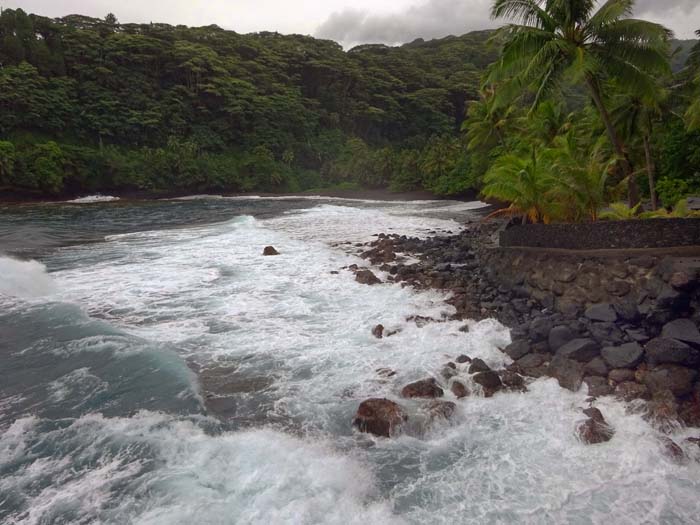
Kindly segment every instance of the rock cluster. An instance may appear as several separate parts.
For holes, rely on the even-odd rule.
[[[361,256],[388,274],[388,281],[420,288],[437,288],[452,291],[451,303],[456,309],[455,319],[496,318],[511,328],[513,343],[503,350],[515,361],[507,370],[520,376],[539,377],[544,375],[556,378],[562,387],[577,391],[583,384],[592,396],[614,395],[626,401],[645,400],[651,410],[673,400],[673,417],[690,426],[700,426],[700,259],[684,256],[668,257],[618,255],[603,257],[537,253],[531,250],[501,249],[494,242],[498,224],[475,223],[456,236],[421,239],[380,233]],[[479,368],[483,365],[476,360],[470,365],[474,383],[482,388],[485,395],[491,395],[503,385],[503,374]],[[449,387],[459,398],[469,394],[466,384],[452,383]],[[419,259],[417,263],[405,263],[404,253]]]

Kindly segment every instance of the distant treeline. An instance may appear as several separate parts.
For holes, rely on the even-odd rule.
[[[479,99],[480,76],[497,53],[487,45],[488,31],[426,42],[421,40],[396,48],[369,44],[345,52],[337,43],[304,36],[263,33],[243,35],[214,26],[195,28],[157,24],[120,24],[112,14],[100,19],[74,15],[55,20],[15,10],[4,10],[0,16],[0,189],[40,195],[100,191],[156,190],[183,191],[291,191],[347,183],[404,190],[424,188],[439,194],[454,194],[475,187],[486,166],[469,155],[460,132],[470,101]]]

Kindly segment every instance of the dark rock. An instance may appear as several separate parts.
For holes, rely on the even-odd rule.
[[[638,343],[633,342],[613,347],[606,347],[601,350],[601,354],[606,363],[613,368],[633,368],[641,362],[644,356],[644,350]]]
[[[622,297],[628,295],[631,290],[631,286],[628,282],[620,280],[613,280],[607,284],[605,288],[610,294],[618,297]]]
[[[577,272],[574,268],[570,267],[564,267],[553,277],[558,281],[564,283],[569,283],[574,281],[577,276]]]
[[[361,270],[357,271],[355,279],[358,283],[369,285],[379,284],[381,282],[372,271],[364,269],[366,270]]]
[[[461,355],[456,358],[456,362],[462,364],[471,362],[471,358],[469,356],[463,355]]]
[[[456,397],[461,399],[470,395],[470,393],[466,386],[462,383],[458,381],[454,381],[452,384],[451,389],[452,392]]]
[[[679,414],[678,410],[679,406],[676,398],[671,391],[667,390],[655,393],[652,399],[647,404],[647,419],[658,428],[667,433],[673,431],[678,425]]]
[[[482,386],[484,391],[485,397],[490,397],[502,387],[502,382],[498,374],[490,370],[477,373],[473,378],[474,382]]]
[[[692,345],[696,345],[700,346],[700,331],[693,321],[689,319],[677,319],[665,325],[662,330],[662,337],[681,341]]]
[[[650,336],[643,329],[629,328],[624,331],[630,339],[639,343],[643,344],[650,340]]]
[[[585,338],[579,338],[571,341],[559,348],[556,353],[557,355],[568,359],[572,359],[581,362],[587,362],[598,356],[600,353],[600,345],[591,339]]]
[[[594,376],[607,377],[609,370],[607,365],[601,357],[597,357],[587,363],[584,370],[585,374]]]
[[[523,391],[526,390],[524,382],[524,378],[516,372],[511,370],[506,370],[499,373],[502,384],[510,389]]]
[[[579,389],[582,383],[584,371],[584,365],[577,361],[569,359],[561,355],[556,355],[549,365],[548,374],[557,379],[561,387],[568,389],[575,392]]]
[[[396,375],[396,371],[393,370],[388,368],[380,368],[376,370],[376,371],[381,377],[388,378],[392,377]]]
[[[661,445],[663,454],[677,464],[681,464],[686,463],[688,459],[685,453],[681,447],[671,439],[664,436],[658,439]]]
[[[599,397],[612,394],[614,390],[607,382],[604,377],[596,376],[586,376],[582,381],[588,386],[588,396]]]
[[[527,341],[522,340],[518,340],[513,342],[505,348],[505,353],[514,360],[517,360],[526,355],[530,352],[530,346]]]
[[[623,368],[619,369],[614,369],[609,372],[608,377],[609,380],[615,383],[621,383],[631,381],[635,381],[636,378],[634,370]]]
[[[637,304],[633,301],[625,301],[623,302],[614,304],[613,307],[618,316],[618,318],[624,321],[629,322],[637,322],[641,317]]]
[[[615,389],[615,395],[623,400],[627,402],[637,399],[648,399],[651,397],[647,387],[638,383],[629,381],[631,382],[623,382],[617,385]]]
[[[577,427],[577,433],[580,440],[586,444],[597,444],[609,441],[613,437],[614,433],[613,429],[608,425],[603,416],[598,409],[592,408],[583,411],[590,417]]]
[[[280,253],[272,246],[268,246],[264,248],[263,253],[264,256],[273,256],[280,255]]]
[[[550,318],[544,317],[540,317],[532,321],[529,328],[529,333],[531,340],[535,342],[542,341],[547,339],[548,335],[552,329],[552,322]]]
[[[444,395],[444,391],[438,386],[437,381],[433,378],[423,379],[405,386],[401,392],[401,396],[405,398],[413,398],[417,397],[426,398],[432,398],[441,397]]]
[[[620,344],[624,342],[624,336],[622,332],[618,327],[616,323],[609,322],[595,322],[590,325],[589,330],[592,337],[602,345],[608,346],[611,344]]]
[[[459,331],[463,333],[469,333],[470,329],[469,325],[467,323],[459,328]]]
[[[382,324],[377,324],[372,330],[372,335],[377,338],[380,339],[383,337],[384,327]]]
[[[456,404],[452,402],[448,401],[435,400],[430,402],[427,408],[431,419],[439,418],[444,419],[450,419],[454,412],[456,408]]]
[[[675,289],[669,286],[665,286],[656,298],[656,303],[658,308],[678,312],[686,310],[689,304],[689,297],[687,293]]]
[[[697,371],[677,365],[663,364],[651,370],[644,378],[644,383],[649,389],[653,393],[669,390],[675,395],[680,397],[691,393],[693,388],[693,383],[697,376]]]
[[[548,343],[551,351],[555,352],[564,345],[576,338],[574,333],[567,325],[560,325],[551,329],[548,335]]]
[[[660,338],[655,338],[648,342],[645,346],[647,358],[648,362],[653,365],[666,363],[677,364],[681,364],[689,366],[696,366],[700,361],[700,351],[680,341],[674,339]]]
[[[444,379],[448,380],[458,375],[457,371],[453,368],[449,366],[445,366],[441,371],[441,374]]]
[[[617,320],[617,314],[610,304],[603,303],[593,305],[586,309],[585,313],[585,317],[593,321],[609,322],[613,322]]]
[[[473,374],[481,372],[486,372],[491,371],[491,368],[482,360],[478,358],[474,358],[471,362],[468,372],[469,374]]]
[[[403,423],[407,421],[408,417],[400,406],[396,403],[387,399],[372,398],[364,401],[360,404],[352,424],[361,432],[371,433],[378,436],[389,437],[399,431]]]
[[[683,271],[680,271],[673,273],[669,280],[669,284],[676,290],[686,291],[690,290],[694,286],[695,282],[693,278],[687,273]]]

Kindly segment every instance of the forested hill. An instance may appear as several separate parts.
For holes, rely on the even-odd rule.
[[[488,31],[424,42],[420,40],[397,48],[369,44],[345,52],[337,43],[304,36],[263,33],[243,35],[214,26],[192,28],[162,24],[120,24],[111,14],[103,20],[74,15],[56,20],[7,9],[0,16],[0,189],[39,194],[63,194],[94,191],[156,190],[181,191],[293,191],[325,185],[355,183],[365,186],[404,189],[423,187],[438,193],[460,193],[475,183],[469,176],[469,160],[459,133],[468,101],[477,99],[481,74],[496,55],[487,45]]]

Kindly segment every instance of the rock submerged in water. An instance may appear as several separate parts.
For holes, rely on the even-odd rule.
[[[383,337],[384,330],[384,326],[381,324],[377,324],[372,330],[372,335],[378,339],[382,339]]]
[[[474,375],[473,380],[476,383],[482,386],[485,397],[490,397],[503,387],[501,379],[497,373],[490,370],[487,371],[481,372]]]
[[[272,246],[266,246],[263,251],[263,256],[273,256],[280,255],[280,253]]]
[[[607,423],[599,409],[595,408],[588,408],[583,411],[589,418],[577,427],[577,433],[582,442],[586,444],[597,444],[609,441],[614,436],[614,431]]]
[[[373,398],[364,401],[360,404],[352,424],[361,432],[368,433],[382,437],[390,437],[399,431],[401,427],[408,419],[408,417],[402,408],[396,403],[390,400],[382,398]]]
[[[355,280],[361,284],[371,285],[380,284],[381,280],[370,270],[365,269],[363,270],[358,270],[356,274]]]
[[[444,391],[439,387],[435,378],[430,378],[422,380],[406,385],[401,392],[401,396],[405,398],[435,398],[444,396]]]

